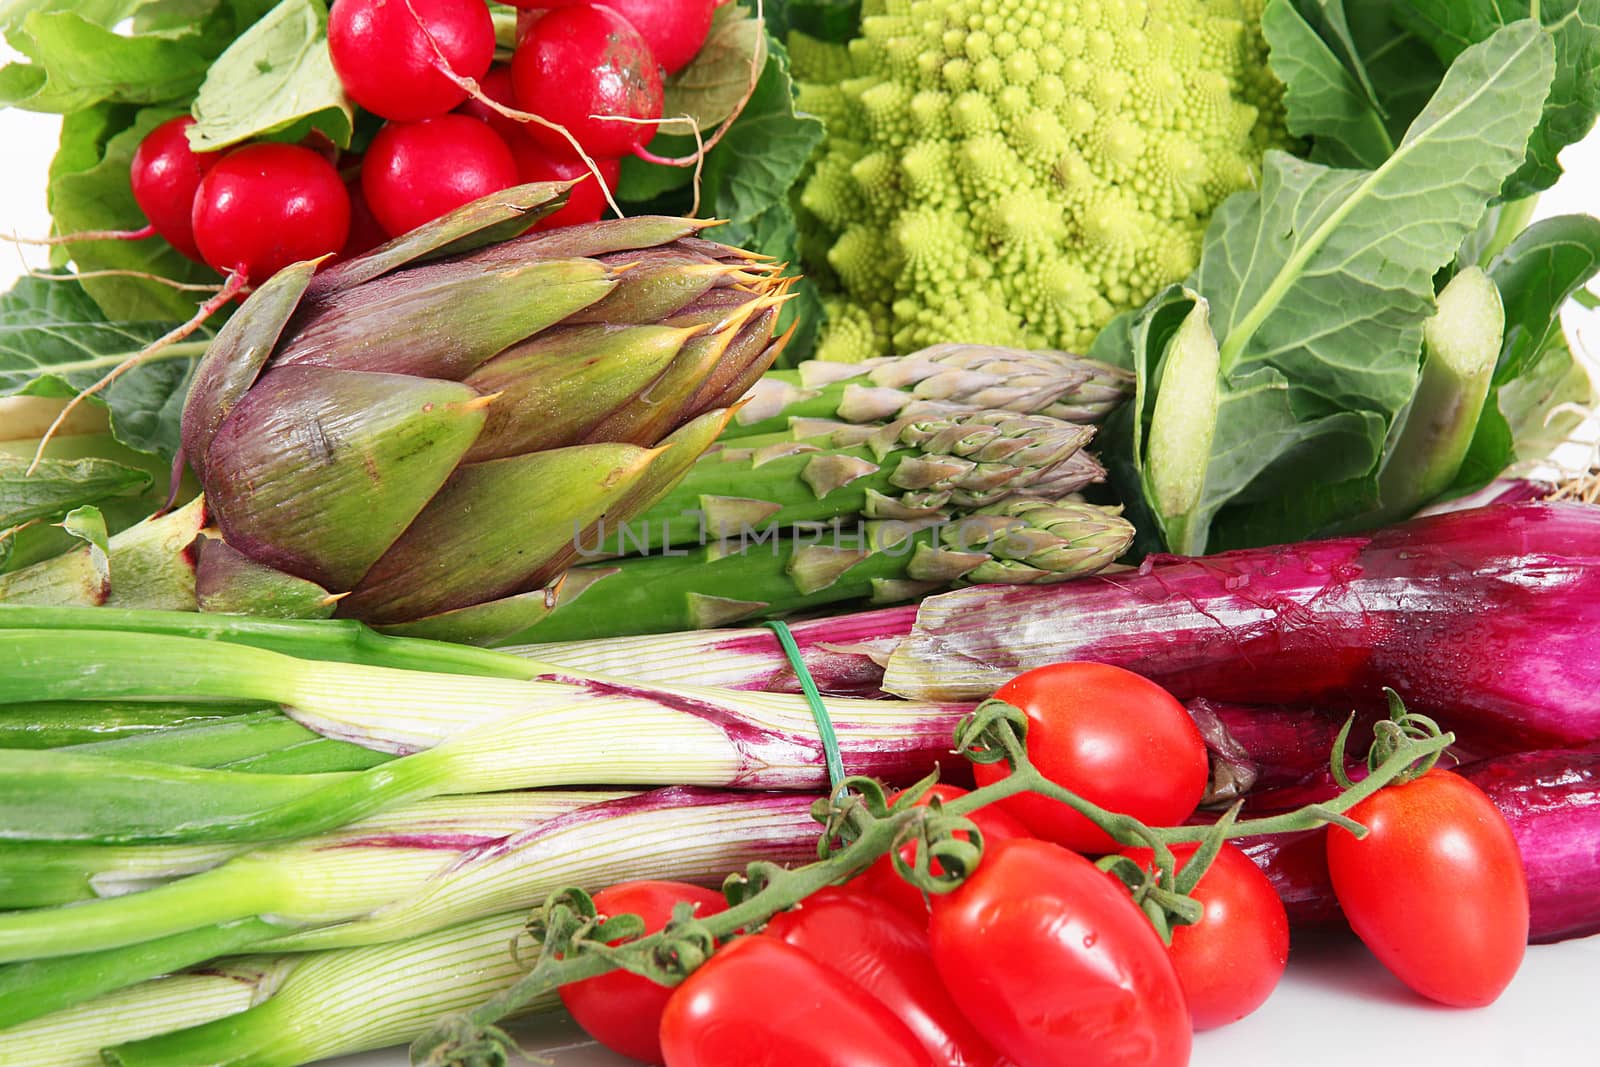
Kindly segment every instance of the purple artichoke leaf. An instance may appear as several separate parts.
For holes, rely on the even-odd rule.
[[[282,572],[257,562],[220,540],[202,536],[195,541],[196,569],[196,598],[200,611],[285,619],[321,619],[331,617],[339,598],[315,583]]]
[[[527,234],[516,239],[488,247],[464,257],[464,262],[487,264],[535,259],[585,258],[665,245],[694,235],[714,223],[704,220],[665,216],[633,216]]]
[[[715,408],[732,406],[745,396],[781,353],[793,331],[774,338],[781,306],[789,297],[782,292],[752,303],[752,314],[739,328],[715,369],[706,379],[689,402],[689,410],[696,414]]]
[[[408,622],[377,626],[381,632],[392,635],[479,645],[491,645],[537,624],[550,614],[557,600],[559,581],[548,587],[429,616]]]
[[[667,320],[739,272],[738,267],[726,264],[715,258],[687,252],[676,244],[668,247],[612,254],[600,259],[619,275],[619,285],[602,300],[569,318],[567,323],[653,323]],[[750,293],[739,293],[747,303],[751,298]]]
[[[657,440],[684,422],[697,392],[704,383],[718,372],[721,363],[737,335],[735,329],[704,332],[688,340],[671,363],[638,395],[637,402],[618,409],[608,418],[591,428],[587,441],[619,440]]]
[[[483,395],[493,395],[484,431],[466,458],[473,462],[582,443],[593,429],[630,405],[666,369],[698,328],[683,329],[661,326],[607,326],[598,324],[555,328],[508,349],[469,375],[465,382]],[[654,441],[616,435],[606,439],[641,445]]]
[[[532,262],[491,268],[459,264],[403,272],[338,295],[307,309],[280,350],[274,365],[313,365],[460,381],[497,354],[603,299],[617,284],[607,269],[595,260]]]
[[[412,522],[444,484],[483,427],[485,400],[462,383],[315,367],[288,367],[271,369],[242,400],[215,436],[207,463],[206,494],[218,526],[229,544],[257,561],[339,592],[352,588]]]
[[[361,256],[344,261],[318,274],[309,294],[315,298],[370,281],[405,266],[464,253],[518,236],[565,204],[572,183],[556,182],[520,185],[483,197],[397,238]]]
[[[618,508],[659,451],[625,444],[606,443],[551,450],[461,466],[338,608],[338,614],[381,625],[405,622],[532,590],[545,583],[539,576],[550,560],[571,551],[578,532],[608,515],[621,522]]]
[[[207,453],[218,429],[259,376],[270,357],[284,329],[299,306],[319,261],[306,261],[284,268],[256,288],[218,333],[198,365],[183,409],[181,429],[182,452],[199,477],[203,478]]]

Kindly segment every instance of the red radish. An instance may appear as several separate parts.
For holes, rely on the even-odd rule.
[[[542,230],[597,221],[609,207],[605,194],[586,165],[569,148],[564,151],[548,148],[521,135],[509,145],[517,165],[519,181],[525,183],[584,179],[572,188],[566,205],[538,222],[533,229]],[[597,159],[596,164],[607,189],[614,190],[620,178],[621,162],[613,159]]]
[[[241,275],[251,282],[259,282],[292,263],[336,252],[344,246],[350,225],[350,201],[336,169],[320,153],[295,145],[262,142],[232,151],[208,170],[195,196],[192,219],[194,237],[204,262],[222,273]]]
[[[668,75],[675,74],[693,60],[706,42],[717,0],[604,0],[605,5],[623,16],[646,40],[657,60]]]
[[[468,98],[456,109],[457,113],[485,122],[509,144],[527,139],[526,126],[520,121],[503,116],[478,99]],[[479,88],[483,95],[494,102],[511,109],[520,110],[514,96],[510,66],[506,64],[496,64],[479,81]]]
[[[188,144],[187,131],[195,122],[190,116],[181,116],[162,123],[145,136],[134,153],[131,169],[131,183],[134,199],[157,233],[186,257],[199,261],[201,256],[194,237],[192,218],[195,196],[205,172],[220,159],[219,153],[194,153]]]
[[[476,79],[484,75],[491,65],[496,41],[492,19],[485,0],[338,0],[329,16],[328,45],[336,72],[349,95],[360,106],[390,120],[411,121],[446,114],[469,95],[442,71],[440,54],[458,76]]]
[[[517,184],[517,166],[506,143],[484,123],[463,115],[448,114],[414,123],[388,123],[371,142],[362,167],[361,184],[369,207],[387,232],[395,237],[472,201]]]
[[[513,58],[512,71],[515,94],[522,108],[565,128],[591,156],[617,158],[633,153],[652,137],[663,109],[663,87],[659,65],[644,38],[620,15],[605,7],[574,6],[557,9],[539,19],[519,44]],[[555,148],[568,144],[558,132],[531,123],[526,128],[535,140]]]
[[[345,185],[350,198],[351,210],[349,234],[338,258],[342,260],[362,255],[389,240],[389,236],[372,212],[362,191],[359,173],[345,180]]]

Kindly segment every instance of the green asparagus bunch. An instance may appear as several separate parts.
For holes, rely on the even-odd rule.
[[[1014,498],[955,517],[875,520],[850,530],[839,524],[818,524],[783,537],[740,536],[688,551],[620,559],[573,568],[561,587],[557,610],[512,641],[537,643],[709,628],[864,599],[880,605],[910,600],[959,584],[1041,584],[1097,572],[1117,559],[1131,543],[1134,528],[1114,509],[1080,502]]]
[[[678,484],[630,522],[606,524],[607,536],[580,545],[585,553],[615,555],[651,552],[664,546],[700,545],[748,531],[781,530],[799,523],[827,523],[851,518],[917,520],[965,512],[1020,494],[1058,500],[1104,477],[1104,469],[1084,451],[1095,429],[1044,416],[982,411],[903,419],[883,425],[858,425],[825,420],[798,421],[789,433],[729,440],[700,458]]]
[[[795,369],[770,371],[755,385],[723,439],[784,432],[795,419],[824,418],[856,423],[871,423],[976,410],[1000,410],[1023,414],[1041,414],[1071,422],[1097,424],[1133,393],[1133,375],[1126,370],[1066,352],[965,344],[940,344],[903,356],[882,357],[855,364],[809,360]]]

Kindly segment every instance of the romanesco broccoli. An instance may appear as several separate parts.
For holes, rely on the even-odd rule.
[[[1193,270],[1210,213],[1230,194],[1254,184],[1265,148],[1284,141],[1280,91],[1268,69],[1258,22],[1264,0],[865,0],[860,34],[845,49],[798,37],[791,44],[803,108],[826,121],[829,135],[799,198],[805,229],[802,250],[822,256],[829,323],[818,357],[850,361],[952,341],[1082,349],[1115,313],[1135,306]]]

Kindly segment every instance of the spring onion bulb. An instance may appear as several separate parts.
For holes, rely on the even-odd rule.
[[[518,962],[510,947],[528,917],[524,910],[479,918],[432,934],[381,945],[297,955],[243,957],[180,974],[150,980],[0,1032],[0,1063],[45,1067],[196,1067],[247,1062],[255,1067],[284,1067],[409,1041],[442,1016],[467,1009],[506,988],[537,960],[537,949],[524,945]],[[536,1012],[556,1007],[553,997],[530,1008]]]
[[[35,1067],[102,1067],[101,1047],[130,1042],[200,1025],[244,1012],[268,998],[292,969],[292,957],[270,958],[240,958],[199,971],[168,976],[123,989],[0,1032],[0,1062]]]
[[[592,640],[509,646],[503,651],[544,664],[557,664],[574,671],[624,675],[638,682],[657,684],[697,684],[744,691],[798,692],[796,676],[772,630],[760,627],[645,635]],[[883,663],[917,622],[917,608],[913,605],[790,623],[790,629],[810,674],[824,693],[872,696],[881,693]]]
[[[804,863],[815,859],[818,827],[810,812],[814,798],[805,794],[739,793],[675,787],[591,805],[554,818],[495,844],[471,850],[428,880],[422,889],[355,922],[284,935],[265,945],[275,951],[359,945],[437,929],[471,915],[537,905],[550,891],[565,885],[586,886],[649,878],[718,883],[723,875],[758,859],[779,863]]]
[[[300,960],[271,997],[244,1012],[187,1029],[105,1049],[102,1056],[113,1067],[210,1067],[217,1064],[249,1064],[253,1067],[290,1067],[330,1057],[408,1042],[445,1015],[468,1010],[512,984],[538,959],[537,951],[525,944],[518,960],[511,947],[528,916],[525,910],[478,919],[440,932],[389,944],[311,954]],[[557,999],[553,995],[532,1005],[530,1011],[553,1010]]]
[[[130,892],[126,871],[101,871],[90,881],[103,898],[67,906],[0,913],[0,962],[66,956],[119,947],[220,923],[258,917],[283,930],[356,918],[423,888],[431,877],[462,858],[593,803],[596,798],[580,792],[524,792],[499,798],[442,798],[346,830],[243,852],[210,869]]]
[[[0,752],[0,833],[13,840],[119,843],[266,840],[319,833],[406,801],[434,795],[568,785],[684,785],[809,790],[826,784],[824,758],[809,705],[797,695],[729,691],[697,686],[650,686],[551,668],[532,681],[438,674],[346,663],[301,660],[266,650],[183,637],[92,631],[96,670],[84,671],[82,654],[56,630],[0,629],[0,652],[19,668],[0,680],[0,699],[120,699],[169,695],[247,697],[281,703],[293,719],[324,736],[403,757],[362,772],[297,775],[234,772],[89,756],[63,750],[24,754]],[[965,705],[837,699],[829,704],[848,772],[897,779],[918,777],[945,756]],[[62,795],[78,796],[78,804],[61,805]]]
[[[727,873],[756,860],[799,863],[814,858],[818,831],[808,795],[732,793],[677,787],[639,795],[521,793],[522,816],[509,823],[510,808],[458,819],[449,810],[459,799],[468,813],[497,798],[446,798],[411,809],[431,816],[371,823],[335,835],[249,852],[207,872],[127,895],[65,907],[0,914],[0,942],[8,959],[26,960],[0,969],[0,1026],[19,1023],[95,995],[227,953],[351,947],[401,939],[491,913],[536,907],[548,893],[571,884],[597,889],[618,880],[661,877],[717,885]]]

